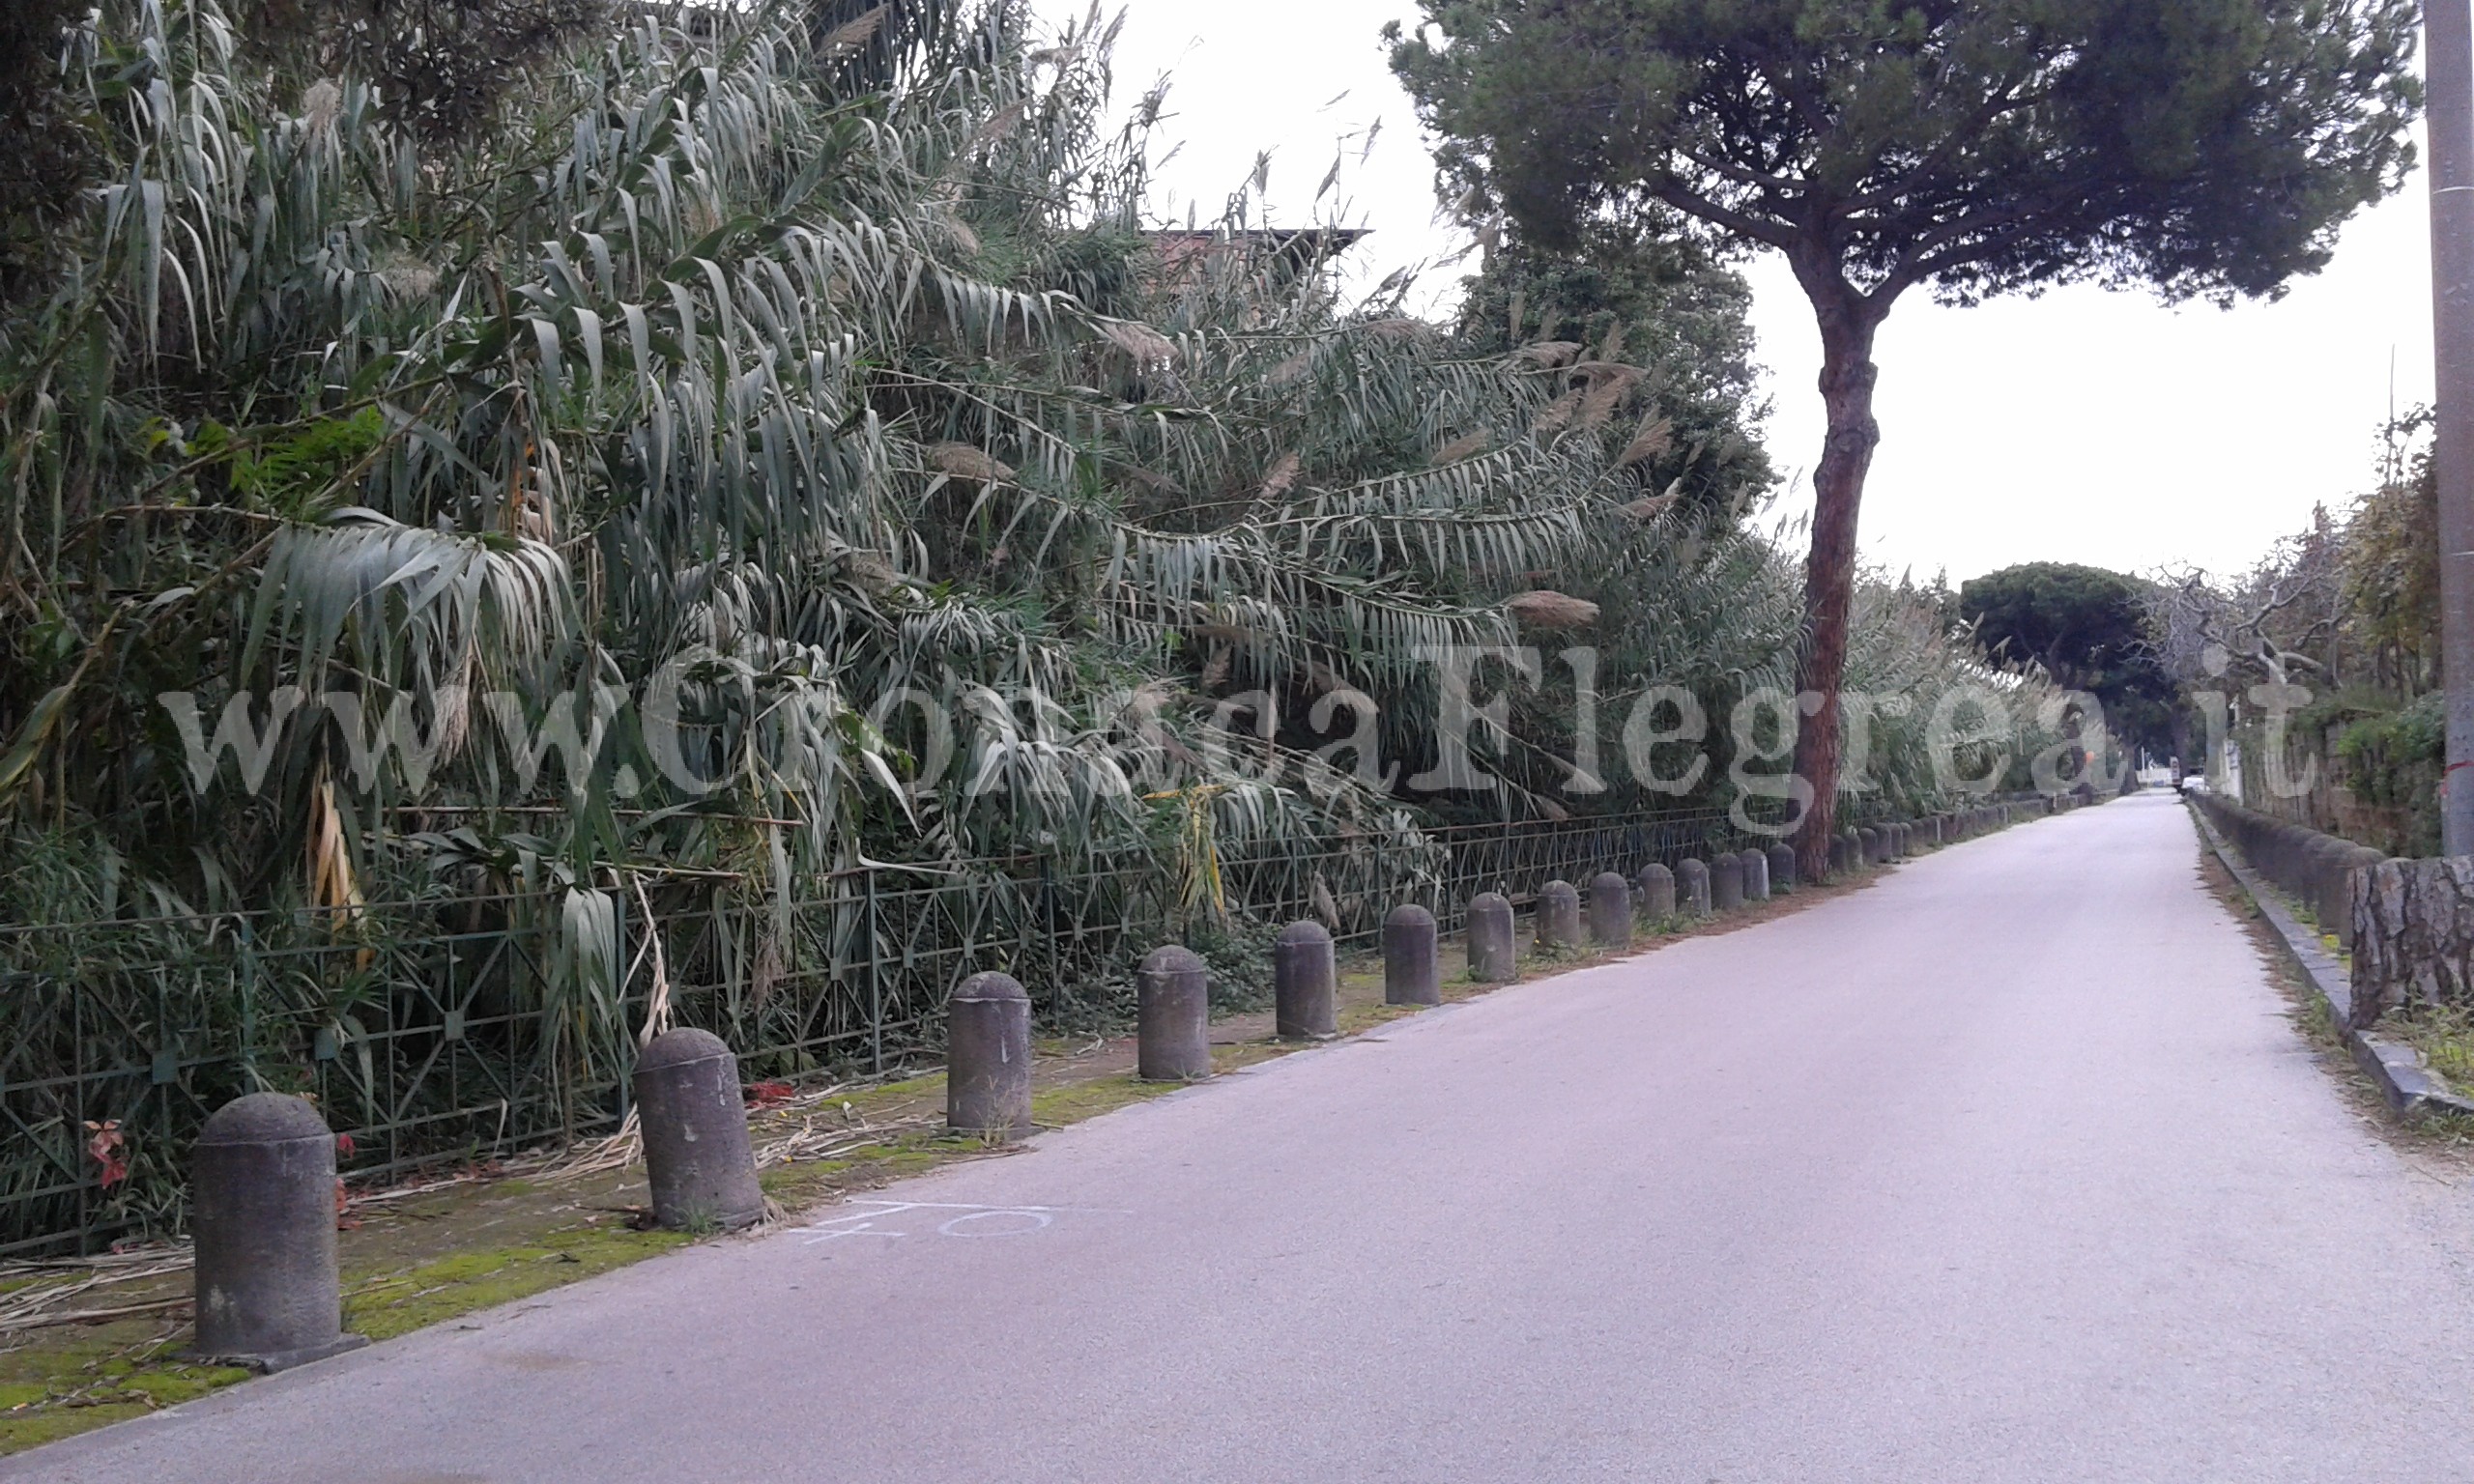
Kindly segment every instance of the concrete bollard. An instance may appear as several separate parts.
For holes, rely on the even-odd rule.
[[[1407,904],[1395,909],[1385,920],[1382,934],[1387,1004],[1429,1006],[1442,1004],[1438,957],[1437,926],[1433,915],[1421,905]]]
[[[1859,839],[1852,832],[1843,832],[1832,838],[1829,851],[1830,869],[1832,876],[1841,876],[1853,873],[1861,864],[1861,847]]]
[[[1892,859],[1906,860],[1912,853],[1911,842],[1912,834],[1910,825],[1904,822],[1898,822],[1890,825],[1891,837],[1890,844]]]
[[[1674,917],[1677,910],[1676,883],[1674,873],[1663,864],[1653,863],[1642,870],[1638,877],[1642,895],[1641,910],[1645,918],[1654,923],[1663,922]]]
[[[1548,883],[1539,894],[1536,907],[1537,938],[1540,947],[1577,949],[1581,942],[1581,919],[1579,894],[1571,884],[1559,880]]]
[[[1473,899],[1468,908],[1465,927],[1469,976],[1476,982],[1492,984],[1510,983],[1517,977],[1513,907],[1504,896],[1489,892]]]
[[[1758,848],[1748,848],[1739,855],[1742,865],[1743,896],[1747,902],[1767,901],[1770,896],[1769,865],[1768,857]]]
[[[1031,1098],[1030,1005],[1022,986],[1008,975],[987,971],[967,978],[949,1000],[948,1065],[948,1125],[954,1131],[1010,1138],[1032,1130]]]
[[[1209,1024],[1209,970],[1200,956],[1183,946],[1171,945],[1155,949],[1143,960],[1137,972],[1137,1077],[1147,1081],[1192,1081],[1212,1075]]]
[[[1680,910],[1686,916],[1702,917],[1712,912],[1712,899],[1710,873],[1707,864],[1695,858],[1688,858],[1679,864],[1676,870]]]
[[[1740,910],[1744,902],[1743,866],[1740,857],[1731,853],[1719,853],[1711,864],[1709,876],[1712,910],[1721,912]]]
[[[763,1197],[757,1178],[735,1056],[717,1036],[695,1028],[678,1028],[658,1036],[639,1053],[632,1085],[640,1122],[655,1223],[669,1230],[688,1230],[710,1227],[734,1230],[753,1224],[762,1216]]]
[[[1331,934],[1318,923],[1299,920],[1282,929],[1276,940],[1274,953],[1276,1035],[1282,1040],[1328,1040],[1337,1036],[1337,968]]]
[[[1865,865],[1878,865],[1886,859],[1882,831],[1875,826],[1862,826],[1856,831],[1861,858]]]
[[[1631,943],[1633,915],[1630,886],[1622,874],[1608,870],[1593,879],[1589,906],[1589,926],[1593,941],[1599,947],[1626,948]]]
[[[195,1355],[266,1372],[282,1369],[360,1347],[368,1341],[341,1330],[342,1302],[335,1246],[336,1182],[334,1135],[313,1106],[301,1097],[258,1092],[227,1102],[206,1121],[193,1153],[191,1223],[194,1236]]]
[[[1797,885],[1796,855],[1793,847],[1784,843],[1769,846],[1767,853],[1770,888],[1773,892],[1791,890]]]

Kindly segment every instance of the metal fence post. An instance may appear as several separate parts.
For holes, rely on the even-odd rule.
[[[875,870],[863,868],[865,934],[870,1000],[869,1015],[872,1070],[880,1075],[884,1069],[883,1039],[883,993],[880,951],[878,946],[879,919]]]

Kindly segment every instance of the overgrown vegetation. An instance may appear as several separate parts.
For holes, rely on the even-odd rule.
[[[59,35],[42,82],[91,140],[94,189],[44,218],[0,346],[0,922],[111,924],[104,932],[9,935],[12,1110],[44,1146],[9,1174],[13,1193],[85,1168],[81,1128],[256,1085],[327,1087],[334,1107],[404,1103],[392,1072],[486,1050],[500,1126],[441,1122],[438,1141],[505,1137],[510,1105],[564,1129],[601,1119],[644,1018],[692,1013],[629,986],[710,972],[710,1021],[800,1073],[874,1010],[832,1000],[853,963],[895,956],[924,989],[1069,928],[1083,957],[1044,966],[1043,1010],[1106,1009],[1071,983],[1127,931],[1193,935],[1243,995],[1269,900],[1360,910],[1433,880],[1435,821],[1724,810],[1749,784],[1729,769],[1733,700],[1792,684],[1802,615],[1796,564],[1746,524],[1770,481],[1752,436],[1742,284],[1703,255],[1627,237],[1559,262],[1505,247],[1452,326],[1403,315],[1401,282],[1343,302],[1325,269],[1345,235],[1260,222],[1244,189],[1213,230],[1161,233],[1140,215],[1156,95],[1110,125],[1108,25],[1035,35],[1016,3],[613,8],[558,0],[372,0],[332,11],[268,0],[109,0]],[[1879,810],[1927,808],[1947,786],[1920,747],[1926,720],[1954,680],[2041,694],[1986,667],[1920,593],[1870,581],[1858,590],[1847,683],[1886,697],[1846,787]],[[1427,785],[1450,651],[1541,648],[1533,681],[1491,660],[1481,688],[1513,703],[1473,723],[1491,785]],[[145,1226],[177,1220],[179,1158],[169,1136],[133,1144],[112,1198]],[[1625,765],[1627,723],[1661,685],[1706,703],[1715,765],[1691,766],[1692,738],[1648,726],[1652,777]],[[877,877],[896,867],[919,909],[892,947]],[[117,1015],[121,1081],[70,1082]],[[446,932],[524,948],[503,958],[407,952]],[[1772,718],[1748,738],[1773,781],[1793,742]]]
[[[2102,704],[2110,732],[2130,744],[2164,754],[2173,749],[2173,712],[2179,697],[2174,681],[2157,658],[2148,632],[2149,585],[2132,576],[2082,565],[2039,561],[2011,567],[1964,584],[1955,608],[1989,653],[2017,663],[2035,665],[2060,685],[2093,694]]]
[[[2439,851],[2437,798],[2446,740],[2439,655],[2439,548],[2429,412],[2416,412],[2390,425],[2375,485],[2340,518],[2321,507],[2306,529],[2280,542],[2248,572],[2229,580],[2191,570],[2163,573],[2149,597],[2155,653],[2193,699],[2177,717],[2182,755],[2196,766],[2211,746],[2229,741],[2239,749],[2244,802],[2398,855],[2430,856]]]

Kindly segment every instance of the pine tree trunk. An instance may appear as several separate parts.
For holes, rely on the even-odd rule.
[[[1814,300],[1824,347],[1824,365],[1820,385],[1828,418],[1825,450],[1814,476],[1816,503],[1806,575],[1805,640],[1798,671],[1798,690],[1821,699],[1798,728],[1794,770],[1812,788],[1812,800],[1795,839],[1799,880],[1822,880],[1827,875],[1829,839],[1834,830],[1840,756],[1839,700],[1846,654],[1857,544],[1858,514],[1864,483],[1881,434],[1872,410],[1878,372],[1871,356],[1880,314],[1842,283],[1821,288],[1807,278],[1806,287]]]

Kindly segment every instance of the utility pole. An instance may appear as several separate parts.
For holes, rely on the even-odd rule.
[[[2425,41],[2436,357],[2435,472],[2437,480],[2447,765],[2441,788],[2442,850],[2447,857],[2474,855],[2474,0],[2427,0]]]

